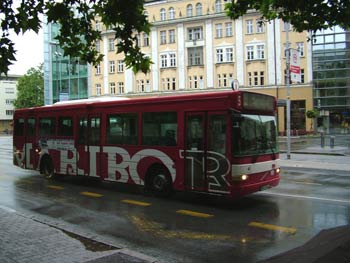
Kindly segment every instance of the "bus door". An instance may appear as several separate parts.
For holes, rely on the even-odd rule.
[[[186,118],[185,131],[186,137],[185,160],[185,185],[187,190],[202,191],[207,191],[215,193],[224,193],[228,192],[228,184],[226,180],[226,176],[230,170],[230,166],[227,149],[228,141],[228,116],[227,112],[198,112],[194,113],[187,113]]]
[[[206,162],[205,159],[206,153],[205,136],[205,128],[206,116],[205,112],[186,113],[185,122],[185,157],[185,186],[187,190],[202,191],[206,191],[207,187],[207,179],[205,171]]]
[[[39,160],[40,156],[37,151],[38,148],[39,150],[39,144],[37,140],[36,139],[36,121],[35,117],[30,117],[26,119],[26,127],[25,132],[26,130],[26,136],[25,141],[27,142],[26,147],[30,147],[30,149],[26,149],[26,155],[28,154],[31,162],[27,162],[27,169],[36,169],[39,163]]]
[[[82,116],[78,118],[78,132],[76,140],[77,146],[78,156],[77,160],[78,174],[80,175],[99,176],[100,172],[101,162],[101,115],[90,115],[88,116]]]

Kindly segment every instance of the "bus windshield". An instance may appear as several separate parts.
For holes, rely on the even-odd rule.
[[[276,120],[274,116],[239,114],[234,113],[232,117],[232,154],[241,156],[244,155],[250,155],[273,154],[277,153],[277,133]]]

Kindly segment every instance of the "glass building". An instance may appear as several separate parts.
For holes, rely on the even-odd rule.
[[[89,98],[89,75],[88,64],[85,62],[75,58],[71,58],[63,55],[63,51],[59,46],[55,37],[57,36],[59,29],[59,25],[55,24],[50,24],[44,23],[44,93],[45,105],[49,105],[59,101],[71,100]]]
[[[315,35],[312,42],[314,93],[314,107],[319,110],[319,116],[317,124],[318,130],[328,133],[350,133],[349,129],[350,119],[350,31],[341,29],[339,26],[335,28],[319,31]]]

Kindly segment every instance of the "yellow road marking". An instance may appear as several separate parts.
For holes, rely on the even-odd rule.
[[[213,234],[202,232],[183,231],[179,230],[169,230],[162,224],[158,223],[154,221],[148,220],[144,217],[131,216],[131,219],[137,228],[144,232],[147,232],[156,236],[159,236],[163,238],[180,238],[184,239],[205,240],[233,240],[234,238],[228,235]]]
[[[151,203],[149,203],[133,200],[125,199],[121,201],[124,203],[136,205],[141,206],[147,207],[145,206],[151,206]]]
[[[102,195],[97,193],[87,192],[81,192],[80,194],[85,196],[97,198],[104,196]]]
[[[177,210],[176,213],[180,214],[187,215],[195,217],[206,218],[210,218],[214,216],[214,215],[203,213],[187,210]]]
[[[291,228],[279,226],[267,224],[256,222],[250,222],[248,225],[252,227],[256,227],[271,230],[285,232],[291,234],[295,234],[297,230],[295,228]]]
[[[48,188],[56,190],[63,190],[64,188],[65,187],[53,185],[48,185]]]

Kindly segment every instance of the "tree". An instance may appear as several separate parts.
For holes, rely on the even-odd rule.
[[[269,21],[278,18],[282,19],[283,21],[291,23],[296,31],[301,32],[305,30],[315,31],[338,25],[345,29],[349,28],[350,24],[350,0],[310,0],[306,1],[302,0],[287,0],[283,1],[277,0],[232,0],[232,2],[226,4],[225,10],[230,18],[236,19],[245,14],[251,9],[255,9],[261,13],[263,19]]]
[[[312,110],[308,110],[306,113],[306,117],[310,119],[311,121],[310,127],[310,131],[313,131],[314,130],[313,123],[314,125],[314,120],[318,115],[318,111],[314,109]]]
[[[95,48],[95,42],[101,38],[101,32],[94,29],[93,22],[96,18],[108,28],[115,30],[115,37],[119,40],[117,46],[117,53],[124,52],[126,67],[132,67],[135,72],[140,70],[146,72],[149,70],[151,62],[150,58],[144,55],[136,44],[135,32],[142,32],[149,33],[150,29],[150,25],[144,13],[144,0],[134,0],[130,2],[123,0],[85,0],[87,1],[73,0],[56,1],[54,0],[22,0],[17,8],[15,7],[14,0],[1,0],[0,7],[0,33],[2,34],[0,40],[0,73],[7,73],[11,64],[15,61],[15,47],[9,36],[12,30],[17,34],[24,33],[29,30],[38,32],[42,23],[41,18],[42,14],[46,15],[48,22],[53,23],[58,23],[60,26],[60,32],[56,38],[61,48],[63,48],[65,56],[76,57],[91,64],[96,65],[102,61],[102,57]]]
[[[44,77],[43,69],[42,65],[37,68],[30,68],[24,76],[18,79],[17,90],[17,97],[14,103],[15,108],[26,108],[44,105],[44,82],[43,75]]]

